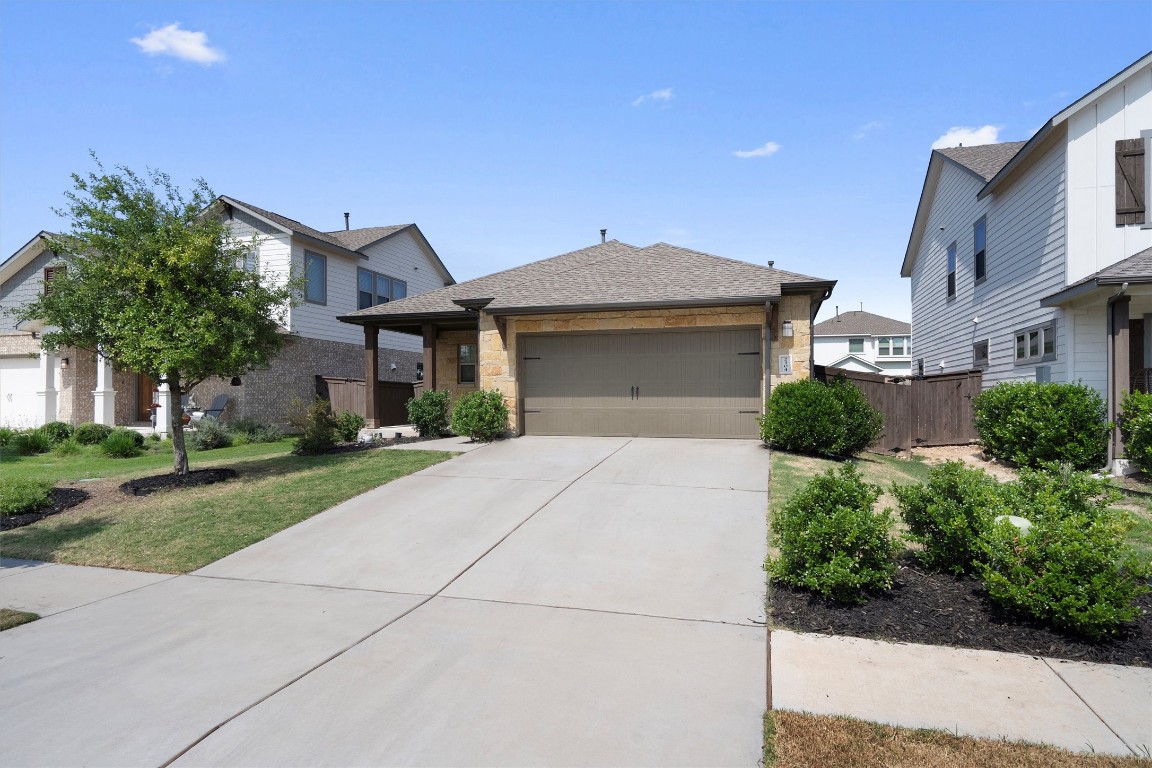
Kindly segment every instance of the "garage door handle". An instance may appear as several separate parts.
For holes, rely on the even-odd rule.
[[[640,389],[637,385],[635,388],[635,396],[637,400],[639,399],[640,395]]]
[[[637,387],[634,386],[630,387],[630,399],[634,400],[636,397],[636,388]]]

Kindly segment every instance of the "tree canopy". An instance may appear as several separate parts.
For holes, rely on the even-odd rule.
[[[120,165],[108,173],[97,159],[97,172],[72,176],[74,188],[66,193],[67,205],[56,212],[70,220],[70,231],[49,241],[49,246],[63,261],[66,269],[56,272],[49,291],[16,312],[22,320],[39,319],[46,327],[41,344],[51,350],[66,346],[97,351],[119,369],[145,374],[155,381],[167,381],[173,397],[172,420],[175,472],[188,472],[178,398],[205,378],[239,376],[271,362],[288,338],[283,323],[294,294],[294,281],[275,282],[255,271],[244,270],[245,257],[256,243],[235,238],[211,189],[200,179],[187,196],[164,173],[150,169],[143,177]]]

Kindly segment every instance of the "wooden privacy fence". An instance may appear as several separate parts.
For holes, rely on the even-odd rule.
[[[330,401],[333,413],[338,414],[346,411],[360,415],[367,419],[372,417],[365,413],[365,380],[328,377],[316,375],[316,395]],[[378,408],[377,424],[384,426],[408,424],[407,401],[414,396],[413,383],[380,381],[376,383]]]
[[[938,375],[921,378],[893,377],[815,365],[815,377],[826,382],[841,374],[865,395],[871,405],[884,415],[884,435],[868,450],[879,453],[907,452],[914,447],[965,444],[979,439],[974,426],[972,399],[981,391],[982,373],[978,370]]]

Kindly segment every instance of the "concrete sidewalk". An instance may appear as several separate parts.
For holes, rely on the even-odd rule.
[[[1074,751],[1152,757],[1152,669],[1046,659],[1016,654],[922,645],[890,643],[865,639],[773,630],[770,637],[773,708],[836,715],[908,727],[940,729],[963,735],[1050,744]]]

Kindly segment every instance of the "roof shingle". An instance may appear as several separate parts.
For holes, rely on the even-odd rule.
[[[863,311],[846,311],[813,326],[813,334],[817,336],[827,336],[856,334],[876,336],[897,335],[907,335],[911,333],[911,327],[909,323]]]
[[[348,230],[339,230],[326,233],[337,240],[346,248],[357,251],[412,225],[408,224],[363,228]]]
[[[935,150],[950,159],[956,162],[980,176],[986,182],[990,180],[1006,165],[1027,142],[1021,141],[963,147],[947,148]]]

